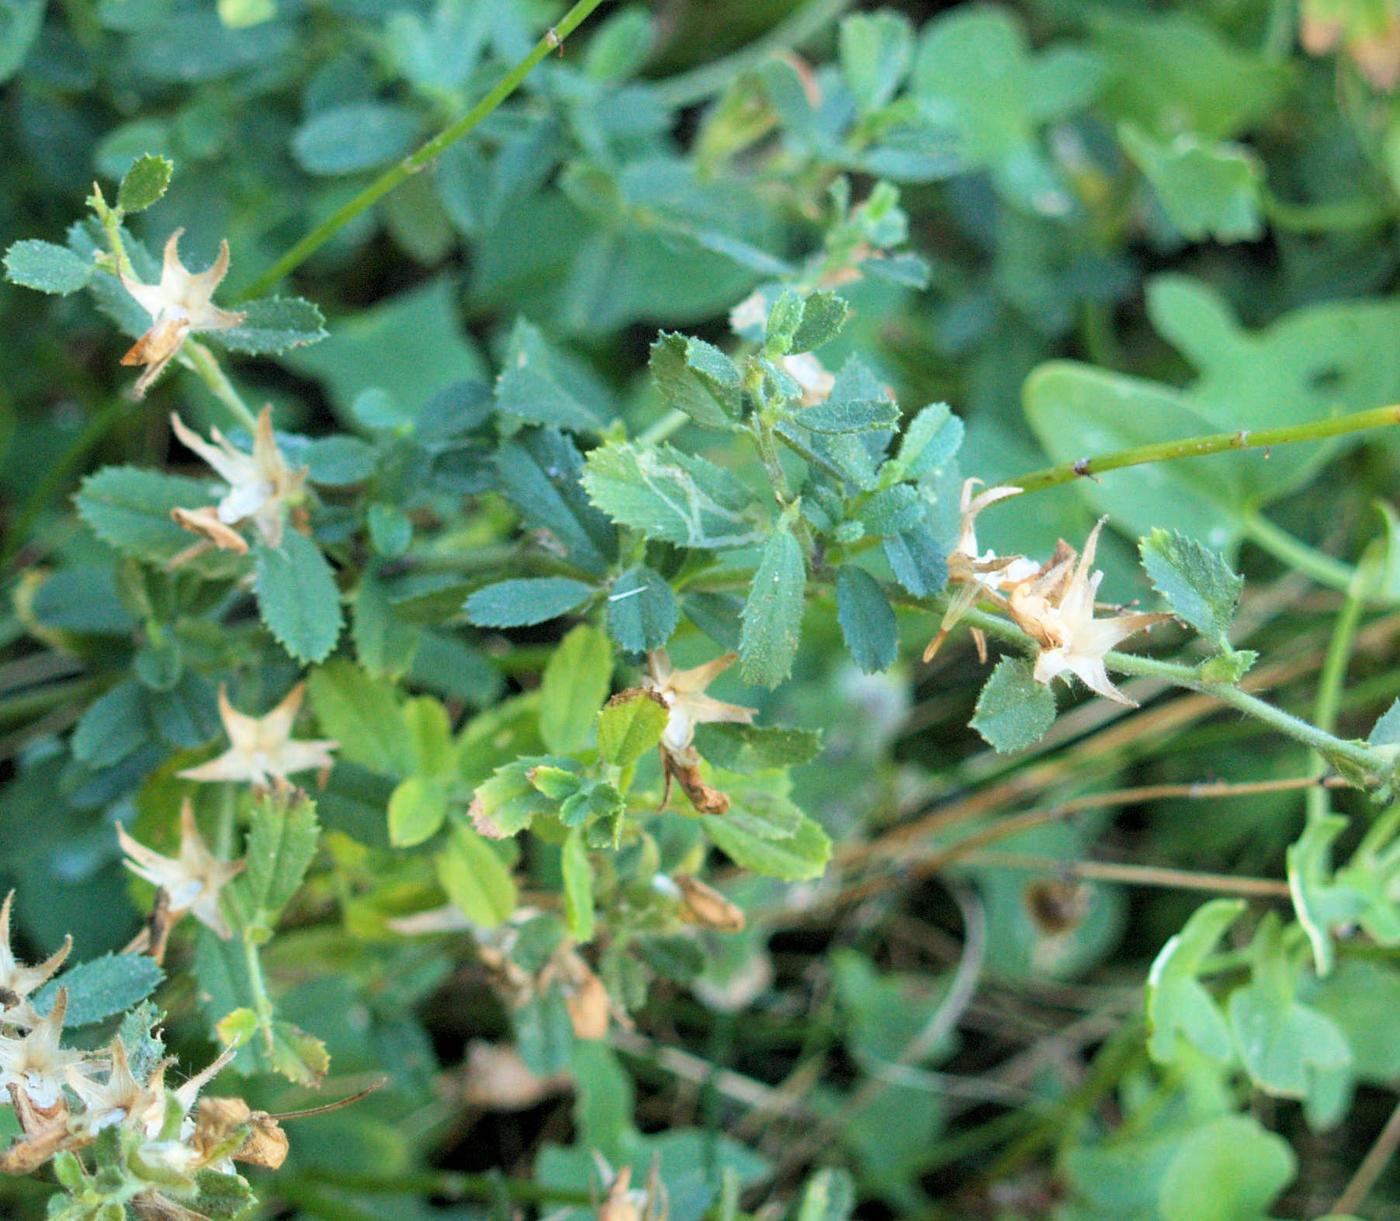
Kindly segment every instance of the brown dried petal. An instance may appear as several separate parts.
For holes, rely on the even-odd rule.
[[[678,874],[672,878],[682,893],[683,899],[679,914],[683,921],[709,929],[727,932],[739,932],[745,928],[746,919],[743,911],[711,886],[691,876]]]

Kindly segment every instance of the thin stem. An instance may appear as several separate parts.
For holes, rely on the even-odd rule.
[[[1202,681],[1197,667],[1114,651],[1106,654],[1104,660],[1109,669],[1122,674],[1159,679],[1212,697],[1264,723],[1320,753],[1335,766],[1343,765],[1353,771],[1378,778],[1388,775],[1391,769],[1383,757],[1362,743],[1341,739],[1234,686]],[[1036,643],[1012,624],[996,615],[974,609],[964,616],[965,621],[990,635],[1030,651]],[[918,605],[929,605],[928,599]]]
[[[671,409],[640,433],[636,439],[636,444],[642,447],[655,446],[667,440],[689,422],[691,417],[678,409]]]
[[[554,1187],[492,1174],[479,1174],[449,1171],[427,1171],[414,1174],[380,1176],[310,1171],[305,1177],[366,1194],[433,1195],[453,1199],[491,1200],[503,1195],[517,1203],[553,1203],[585,1205],[595,1202],[588,1192]]]
[[[552,52],[562,47],[563,42],[600,4],[602,0],[578,0],[561,21],[547,31],[530,52],[513,68],[467,113],[371,183],[290,248],[247,288],[240,299],[248,299],[264,293],[308,258],[346,225],[410,177],[425,168],[456,142],[466,136],[510,97],[535,67]]]
[[[1352,567],[1305,544],[1256,511],[1248,511],[1242,519],[1246,537],[1289,567],[1303,574],[1322,586],[1344,592],[1350,592],[1356,571]]]
[[[1355,1213],[1364,1202],[1400,1145],[1400,1104],[1397,1104],[1372,1147],[1331,1209],[1331,1213],[1341,1215]]]
[[[975,852],[962,858],[970,865],[1074,876],[1079,878],[1141,886],[1193,890],[1260,898],[1286,898],[1290,895],[1287,883],[1279,880],[1189,871],[1124,863],[1069,859],[1008,852]]]
[[[1363,608],[1365,579],[1362,574],[1366,569],[1359,569],[1335,622],[1321,672],[1313,710],[1313,720],[1319,729],[1330,733],[1335,731],[1348,664],[1353,650]],[[1306,810],[1310,821],[1325,816],[1330,806],[1326,792],[1313,790],[1306,795]],[[1317,771],[1323,770],[1325,763],[1319,756],[1316,760]]]
[[[191,339],[186,341],[185,349],[190,365],[206,384],[210,390],[252,437],[256,434],[257,424],[256,418],[226,375],[218,361],[205,345]]]
[[[1247,430],[1206,435],[1140,446],[1076,460],[1029,472],[1004,481],[1006,485],[1020,487],[1023,492],[1033,492],[1111,470],[1133,466],[1207,455],[1234,450],[1246,450],[1328,438],[1400,423],[1400,405],[1394,404],[1366,411],[1336,416],[1299,425],[1251,431]]]
[[[1393,208],[1384,201],[1362,198],[1306,204],[1293,203],[1282,199],[1265,189],[1262,195],[1265,214],[1276,227],[1300,233],[1317,234],[1376,227],[1386,224],[1393,216]]]

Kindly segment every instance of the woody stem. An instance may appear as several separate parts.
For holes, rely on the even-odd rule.
[[[602,0],[578,0],[561,21],[547,31],[530,52],[522,59],[468,112],[371,183],[290,248],[247,288],[240,299],[246,300],[264,293],[308,258],[346,225],[410,177],[424,169],[451,146],[468,134],[509,98],[539,62],[562,45],[563,41],[598,7]]]

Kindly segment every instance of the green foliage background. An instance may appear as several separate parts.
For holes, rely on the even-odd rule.
[[[1355,763],[1394,760],[1396,568],[1392,548],[1400,449],[1393,429],[1109,471],[987,510],[982,545],[1041,558],[1106,515],[1103,598],[1171,609],[1185,626],[1153,634],[1185,659],[1178,671],[1135,670],[1140,713],[1039,686],[1013,648],[984,666],[964,634],[919,664],[940,617],[961,477],[998,483],[1050,465],[1203,434],[1285,429],[1400,402],[1400,120],[1383,71],[1400,21],[1389,0],[854,5],[835,0],[605,4],[468,136],[343,227],[281,283],[259,281],[285,250],[483,96],[565,10],[525,0],[0,0],[0,242],[0,489],[5,515],[0,712],[0,886],[16,888],[16,949],[33,962],[72,934],[86,1046],[153,989],[182,1064],[206,1063],[231,1012],[260,1032],[215,1087],[275,1112],[389,1081],[355,1107],[288,1125],[292,1157],[277,1174],[251,1172],[264,1217],[585,1216],[616,1167],[657,1168],[676,1221],[711,1215],[1229,1219],[1400,1211],[1394,1171],[1368,1182],[1365,1208],[1344,1190],[1390,1115],[1400,1063],[1400,919],[1390,775]],[[212,502],[210,474],[170,438],[168,413],[243,441],[208,371],[177,365],[138,403],[118,358],[149,322],[99,262],[104,233],[82,210],[94,183],[123,208],[131,262],[147,281],[171,229],[193,269],[232,249],[221,305],[256,296],[245,330],[206,337],[247,405],[271,402],[283,452],[311,478],[307,533],[165,571],[190,539],[168,509]],[[181,927],[160,980],[103,965],[138,932],[150,895],[123,870],[113,824],[169,850],[182,797],[250,859],[233,944]],[[303,736],[337,740],[337,766],[294,817],[174,774],[217,753],[219,687],[260,713],[308,679]],[[664,816],[651,701],[604,702],[641,681],[643,653],[665,645],[683,667],[740,650],[714,694],[758,711],[759,731],[705,724],[695,744],[733,816],[697,813],[678,794]],[[565,941],[579,942],[613,1000],[609,1036],[577,1039],[551,961]],[[1251,667],[1271,702],[1350,745],[1350,756],[1192,692],[1232,690]],[[670,876],[703,875],[748,916],[742,933],[687,924]],[[485,1046],[513,1046],[545,1088],[513,1110],[481,1083]],[[820,407],[754,363],[812,350],[839,380]],[[42,1217],[54,1183],[0,1178],[4,1215]],[[1380,793],[1304,786],[1326,769]],[[262,942],[260,978],[229,947]],[[757,318],[728,317],[757,290]]]

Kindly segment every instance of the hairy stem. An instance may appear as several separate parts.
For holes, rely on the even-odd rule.
[[[522,59],[468,112],[371,183],[290,248],[247,288],[240,299],[248,299],[264,293],[308,258],[346,225],[410,177],[424,169],[451,146],[467,135],[509,98],[535,67],[553,51],[562,47],[563,42],[600,4],[602,0],[578,0],[561,21],[549,29],[530,52]]]
[[[1033,492],[1111,470],[1224,452],[1262,448],[1304,441],[1318,440],[1400,423],[1400,405],[1392,405],[1286,427],[1212,434],[1139,446],[1042,468],[1003,481],[1006,485],[1019,487],[1024,492]]]
[[[240,425],[246,429],[251,437],[256,433],[257,423],[256,418],[209,349],[191,338],[184,346],[190,365],[220,402],[227,408]]]

